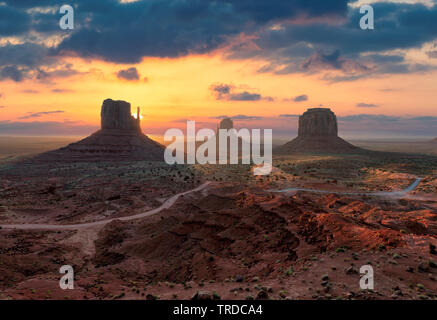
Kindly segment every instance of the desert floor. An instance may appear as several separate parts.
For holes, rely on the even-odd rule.
[[[159,162],[55,163],[34,163],[5,157],[0,164],[0,257],[0,299],[190,299],[197,291],[208,291],[213,298],[230,299],[437,299],[437,158],[430,155],[383,153],[370,155],[299,155],[275,157],[273,173],[269,176],[254,177],[251,166],[187,165],[169,166]],[[75,272],[75,289],[62,291],[59,286],[61,265],[72,265]],[[371,265],[374,270],[375,287],[372,291],[359,289],[360,269],[364,265]],[[50,231],[43,227],[27,230],[25,225],[60,225]],[[124,221],[120,219],[151,211],[150,216]],[[421,182],[410,192],[400,194],[419,178]],[[64,226],[87,224],[93,225],[70,228]],[[11,224],[23,226],[15,229],[7,228]]]

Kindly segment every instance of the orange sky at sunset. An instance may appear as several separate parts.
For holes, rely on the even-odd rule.
[[[311,3],[291,8],[306,13],[302,17],[290,9],[289,17],[275,18],[280,12],[265,12],[265,24],[248,10],[248,25],[256,24],[256,28],[251,29],[234,21],[234,30],[217,18],[216,27],[204,24],[201,15],[195,16],[198,26],[175,19],[175,25],[181,33],[165,33],[167,29],[157,29],[164,37],[155,52],[141,42],[156,40],[148,33],[143,37],[126,40],[125,45],[132,46],[133,55],[127,50],[119,50],[116,40],[110,49],[83,45],[80,36],[83,28],[91,39],[95,31],[82,24],[72,34],[59,29],[56,25],[59,13],[57,6],[26,12],[36,24],[42,19],[32,15],[39,10],[55,21],[50,30],[42,29],[39,34],[30,28],[25,35],[15,30],[0,38],[0,134],[88,135],[99,127],[101,103],[107,98],[129,101],[134,113],[139,105],[143,116],[142,128],[146,133],[163,134],[166,129],[184,126],[183,120],[197,120],[199,125],[214,128],[221,116],[234,117],[236,127],[272,128],[277,135],[294,136],[296,129],[296,115],[302,114],[307,108],[323,106],[331,108],[339,118],[340,132],[352,137],[365,136],[369,133],[384,136],[437,136],[432,130],[421,130],[430,123],[436,129],[437,119],[436,97],[437,87],[437,53],[432,33],[415,43],[413,33],[402,39],[402,26],[392,29],[390,24],[385,25],[385,13],[388,18],[415,23],[413,27],[423,31],[421,21],[412,20],[417,10],[432,14],[437,11],[430,1],[375,1],[375,12],[379,13],[376,30],[370,32],[358,30],[355,13],[361,2],[337,0],[334,7],[314,10]],[[108,2],[108,8],[113,8],[114,12],[139,7],[148,12],[148,3],[141,1],[125,1],[120,3]],[[97,13],[109,20],[106,11],[94,12],[81,0],[76,2],[80,19],[93,19]],[[33,130],[27,123],[57,123],[54,128],[71,127],[72,130]],[[201,50],[210,43],[203,39],[190,39],[199,35],[200,31],[211,32],[210,37],[222,32],[209,50]],[[128,21],[100,37],[126,37],[124,28]],[[125,81],[117,73],[134,67],[139,77]],[[232,92],[222,97],[218,90],[223,85]],[[140,35],[143,19],[133,21]],[[67,49],[51,56],[49,49],[54,50],[58,47]],[[328,41],[316,34],[325,30],[332,32],[326,34]],[[101,21],[95,18],[96,30],[102,29]],[[42,50],[43,54],[35,51],[35,61],[30,60],[33,50]],[[189,3],[186,13],[197,11]],[[231,95],[246,95],[250,97],[233,99]],[[410,12],[412,18],[405,19],[401,16]],[[395,10],[399,18],[387,14]],[[293,71],[277,72],[283,67]],[[232,2],[236,12],[242,9]],[[176,45],[165,46],[171,41],[175,41]],[[162,11],[164,17],[172,12]],[[344,77],[348,80],[332,81]],[[362,46],[368,40],[369,47]],[[306,64],[313,68],[302,68]]]
[[[437,115],[434,99],[437,88],[437,73],[391,76],[384,76],[379,79],[372,79],[332,84],[320,79],[320,75],[276,75],[256,72],[266,62],[245,60],[239,61],[222,59],[219,52],[213,55],[199,56],[190,56],[174,59],[146,58],[142,63],[135,65],[141,76],[140,81],[129,81],[117,79],[116,72],[131,65],[118,65],[96,60],[86,61],[78,58],[68,59],[82,73],[69,78],[57,79],[52,83],[37,82],[32,80],[27,80],[21,83],[6,80],[2,84],[3,97],[0,102],[6,106],[0,112],[0,120],[17,120],[30,112],[61,110],[66,112],[44,116],[44,121],[60,121],[65,119],[95,126],[99,126],[101,102],[106,98],[121,99],[131,102],[132,108],[140,106],[143,117],[143,130],[152,133],[160,133],[171,127],[180,127],[181,123],[172,123],[172,121],[184,119],[215,123],[217,120],[209,118],[221,115],[233,116],[239,114],[264,117],[262,123],[266,128],[278,125],[278,116],[282,114],[302,114],[308,107],[321,105],[333,108],[338,116],[361,113],[395,115],[399,116],[410,115]],[[245,90],[272,97],[275,101],[236,101],[216,100],[209,87],[216,83],[228,83]],[[310,100],[302,102],[287,101],[300,94],[307,94]],[[368,103],[377,104],[379,108],[357,108],[357,103]],[[62,89],[58,93],[51,91],[55,89]],[[35,119],[25,119],[22,121],[35,121]]]

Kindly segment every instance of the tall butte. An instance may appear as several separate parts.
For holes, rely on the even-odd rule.
[[[299,122],[298,137],[275,150],[279,154],[306,153],[355,153],[363,151],[363,150],[347,142],[338,136],[338,128],[337,119],[334,113],[328,108],[310,108],[303,115],[299,117]]]
[[[60,161],[108,161],[117,160],[136,161],[140,160],[163,161],[165,147],[158,143],[152,140],[142,133],[141,127],[140,112],[138,107],[136,118],[131,115],[131,107],[130,103],[123,101],[115,101],[111,99],[106,99],[101,108],[101,129],[85,139],[69,145],[63,148],[45,153],[36,157],[37,160]]]

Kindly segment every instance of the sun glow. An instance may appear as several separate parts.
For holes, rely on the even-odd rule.
[[[136,119],[138,119],[138,117],[136,113],[132,113],[132,117]],[[140,114],[139,116],[141,121],[143,119],[143,115]]]

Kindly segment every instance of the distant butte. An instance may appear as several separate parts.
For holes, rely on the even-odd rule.
[[[309,153],[357,153],[364,150],[350,144],[338,136],[338,128],[337,119],[334,113],[328,108],[313,108],[307,110],[303,115],[299,117],[299,124],[298,137],[275,150],[276,154]]]
[[[69,145],[63,148],[45,153],[38,156],[34,159],[45,161],[110,161],[117,160],[136,161],[140,160],[159,161],[163,161],[165,147],[144,135],[141,130],[140,110],[137,108],[137,119],[131,115],[131,107],[130,103],[123,101],[115,101],[111,99],[106,99],[103,103],[101,109],[101,129],[85,139]]]

